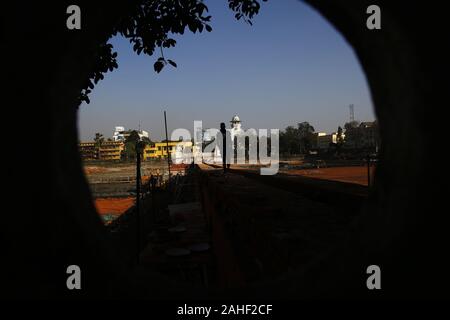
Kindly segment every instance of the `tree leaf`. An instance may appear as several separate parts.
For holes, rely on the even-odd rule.
[[[188,28],[189,28],[191,32],[195,33],[196,31],[197,26],[196,25],[196,24],[192,22],[188,24]]]
[[[169,59],[167,60],[169,64],[170,64],[174,67],[176,68],[177,66],[177,64],[173,61]]]
[[[160,61],[158,61],[154,63],[154,70],[158,73],[163,69],[164,65],[165,64]]]

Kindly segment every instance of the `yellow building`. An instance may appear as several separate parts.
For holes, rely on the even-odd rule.
[[[82,159],[85,160],[93,160],[97,159],[98,153],[97,154],[97,149],[94,142],[80,142],[79,145],[79,151]]]
[[[120,141],[104,141],[99,148],[98,152],[100,161],[101,160],[121,160],[121,156],[122,152],[124,149],[124,143]]]
[[[143,156],[144,160],[167,158],[168,152],[171,155],[176,152],[177,146],[178,145],[185,147],[192,147],[192,141],[170,141],[168,142],[155,142],[154,144],[148,145],[145,147]],[[168,148],[167,146],[168,143]]]
[[[79,142],[79,151],[82,159],[85,160],[121,160],[121,154],[124,149],[124,143],[120,141],[119,142],[109,141],[103,141],[100,147],[94,142]]]
[[[126,147],[123,141],[104,141],[99,148],[95,142],[83,142],[79,143],[79,148],[81,156],[83,160],[102,160],[106,161],[111,160],[121,160],[122,153]],[[176,151],[179,144],[183,149],[187,147],[192,147],[192,141],[169,141],[167,149],[167,142],[157,142],[145,146],[142,160],[160,159],[167,158],[168,152],[172,156]]]

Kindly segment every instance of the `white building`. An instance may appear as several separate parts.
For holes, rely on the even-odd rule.
[[[116,141],[121,141],[125,140],[123,133],[124,131],[125,133],[125,128],[121,126],[116,126],[113,135],[113,140]]]
[[[116,141],[125,141],[127,137],[131,134],[132,130],[125,130],[125,127],[120,126],[116,126],[113,135],[113,140]],[[147,131],[141,130],[139,131],[137,131],[139,136],[142,140],[143,137],[149,138],[149,134]]]
[[[330,144],[336,144],[338,141],[338,135],[336,132],[329,134],[322,132],[317,132],[316,135],[317,141],[316,141],[318,150],[319,149],[328,149],[330,146]],[[342,137],[344,140],[345,136],[342,132]]]

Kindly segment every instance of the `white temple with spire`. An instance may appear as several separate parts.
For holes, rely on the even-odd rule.
[[[234,115],[230,121],[231,127],[231,128],[227,130],[230,132],[231,139],[232,143],[232,149],[229,154],[234,154],[234,147],[235,149],[234,141],[235,137],[245,133],[241,127],[241,121],[238,115]],[[221,150],[218,150],[221,148],[216,147],[214,151],[214,162],[217,164],[221,164],[222,162]]]
[[[239,116],[235,115],[230,122],[231,124],[231,140],[234,141],[234,137],[241,135],[243,132],[242,128],[241,127],[241,122]]]

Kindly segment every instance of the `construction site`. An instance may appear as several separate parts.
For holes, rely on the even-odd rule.
[[[92,195],[95,201],[95,206],[99,214],[105,222],[107,224],[134,206],[136,198],[136,164],[130,163],[112,163],[105,162],[101,163],[86,164],[84,167],[84,172],[89,184]],[[148,186],[150,177],[153,176],[157,179],[157,185],[160,186],[168,179],[167,161],[153,161],[144,163],[141,169],[141,183]],[[172,171],[175,175],[184,171],[185,166],[181,165],[172,165]]]
[[[376,166],[375,162],[353,162],[346,167],[320,162],[321,167],[316,164],[288,160],[281,161],[279,174],[272,176],[260,176],[259,166],[241,165],[232,165],[224,172],[222,166],[205,164],[171,165],[170,179],[166,161],[157,165],[144,163],[140,171],[143,175],[137,180],[136,165],[110,166],[84,166],[97,209],[114,241],[115,248],[128,266],[163,275],[178,284],[183,284],[189,288],[203,288],[207,290],[221,290],[227,288],[244,288],[251,284],[275,279],[290,271],[307,265],[313,260],[329,251],[344,238],[368,196],[370,180]]]

